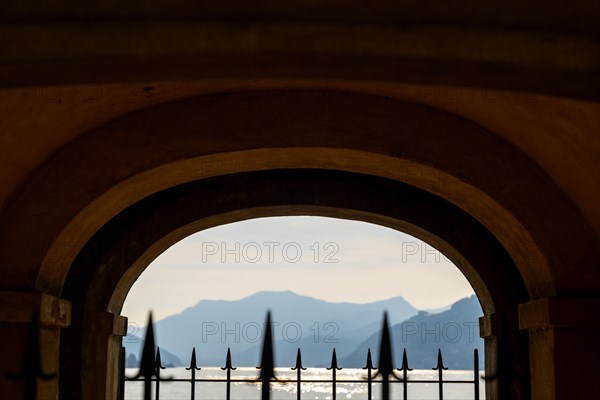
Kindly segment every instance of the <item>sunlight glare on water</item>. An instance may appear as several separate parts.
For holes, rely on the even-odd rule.
[[[336,387],[337,399],[358,399],[363,400],[367,398],[366,372],[364,370],[347,368],[337,372],[337,380],[365,380],[365,383],[338,383]],[[190,398],[190,382],[160,382],[160,398],[164,400],[181,400]],[[225,382],[197,382],[196,387],[196,400],[224,400],[226,387]],[[302,399],[332,400],[332,383],[312,382],[302,382]],[[261,383],[233,382],[231,386],[231,400],[260,400]],[[416,400],[438,399],[438,383],[408,383],[408,398]],[[444,384],[444,400],[462,400],[474,398],[474,385],[465,383]],[[297,382],[272,382],[271,387],[271,400],[296,400]],[[331,379],[331,372],[321,368],[309,368],[302,372],[302,380],[324,380]],[[204,368],[196,374],[196,379],[225,379],[225,372],[218,368]],[[142,382],[127,382],[125,400],[142,399]],[[409,380],[437,380],[437,371],[427,370],[415,370],[409,373]],[[444,371],[444,380],[473,380],[473,371],[450,371]],[[239,368],[231,373],[233,379],[255,379],[259,372],[253,368]],[[191,373],[182,368],[169,368],[161,372],[162,377],[188,379]],[[276,374],[279,379],[296,380],[296,372],[286,368],[276,368]],[[402,383],[393,383],[391,387],[391,399],[402,399]],[[373,383],[373,400],[381,399],[380,384]],[[480,398],[485,400],[485,383],[480,380]],[[127,369],[127,376],[134,376],[137,369]],[[484,375],[482,370],[480,376]]]

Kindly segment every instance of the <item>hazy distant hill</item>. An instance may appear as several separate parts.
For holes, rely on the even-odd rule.
[[[238,301],[222,301],[204,300],[178,314],[156,322],[155,332],[159,346],[173,353],[184,363],[188,363],[192,347],[196,347],[198,363],[207,366],[224,364],[227,348],[231,347],[233,362],[239,366],[257,366],[266,312],[269,308],[272,313],[276,360],[277,365],[293,365],[297,348],[302,347],[304,365],[322,365],[329,362],[333,346],[338,350],[338,356],[348,354],[373,333],[379,330],[383,311],[388,310],[392,322],[400,322],[417,314],[417,310],[401,297],[366,304],[332,303],[296,294],[290,291],[280,292],[260,292]]]
[[[475,295],[455,302],[449,310],[436,314],[421,312],[417,315],[399,324],[394,325],[391,330],[396,369],[401,366],[402,352],[406,347],[410,368],[423,369],[428,369],[436,366],[438,347],[442,350],[445,366],[454,369],[473,369],[473,349],[478,348],[480,356],[480,367],[483,367],[482,359],[483,355],[483,341],[479,336],[478,318],[483,315],[480,305]],[[339,361],[342,367],[363,367],[366,359],[367,349],[371,348],[374,363],[376,367],[380,334],[376,333],[363,342],[348,356]]]
[[[130,335],[123,339],[123,344],[126,348],[126,355],[127,363],[126,367],[138,367],[140,361],[144,340],[134,335]],[[172,366],[176,367],[180,366],[184,366],[184,362],[178,357],[170,352],[167,348],[163,348],[159,343],[162,365],[165,366]]]

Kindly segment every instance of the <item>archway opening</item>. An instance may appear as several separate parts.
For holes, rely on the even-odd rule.
[[[483,367],[483,341],[479,334],[479,320],[483,313],[472,287],[457,267],[441,253],[423,241],[397,230],[366,222],[322,217],[297,216],[261,218],[223,225],[193,234],[173,245],[152,262],[132,287],[126,299],[121,313],[129,318],[128,334],[123,338],[127,356],[128,375],[133,376],[139,366],[148,308],[154,310],[154,333],[159,345],[163,364],[172,368],[164,373],[186,380],[193,348],[203,371],[196,374],[222,379],[228,349],[238,374],[256,375],[255,367],[260,365],[260,348],[264,339],[264,315],[269,309],[273,316],[273,332],[277,373],[283,376],[290,375],[300,349],[303,364],[315,378],[327,379],[330,373],[325,370],[335,349],[342,376],[363,378],[368,350],[372,350],[374,365],[378,364],[382,315],[386,310],[390,323],[395,368],[401,368],[404,350],[408,355],[412,383],[410,397],[436,396],[437,387],[417,381],[435,379],[438,350],[444,355],[444,365],[450,368],[445,379],[473,380],[474,352],[479,354],[477,365]],[[331,396],[329,383],[312,383],[304,386],[302,397],[309,399]],[[465,384],[445,386],[445,397],[449,399],[473,397],[473,384]],[[364,398],[367,389],[366,385],[338,384],[338,390],[348,398]],[[163,398],[189,389],[189,382],[165,383],[161,393]],[[273,387],[275,398],[295,397],[294,387]],[[126,398],[140,397],[141,383],[127,382]],[[197,384],[199,392],[215,392],[206,396],[220,397],[223,387]],[[253,384],[233,390],[240,396],[253,396]],[[479,386],[481,398],[485,398],[485,383],[482,379]]]
[[[486,375],[494,377],[486,386],[489,398],[508,397],[519,398],[528,396],[528,345],[527,334],[519,330],[515,309],[528,297],[525,286],[512,259],[491,233],[476,220],[462,210],[442,199],[420,189],[395,181],[368,175],[336,171],[295,169],[291,170],[275,170],[227,175],[184,184],[150,196],[127,209],[101,228],[80,252],[69,272],[63,295],[73,302],[73,325],[61,338],[61,369],[77,368],[81,376],[71,373],[61,374],[61,386],[67,399],[72,389],[75,397],[93,398],[97,392],[112,392],[116,387],[115,376],[121,338],[125,333],[118,316],[130,288],[152,260],[173,244],[193,233],[224,224],[260,217],[305,215],[324,216],[363,221],[389,227],[424,240],[444,253],[465,275],[475,290],[485,315]]]

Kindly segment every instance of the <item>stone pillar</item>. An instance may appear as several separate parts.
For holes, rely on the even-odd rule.
[[[67,351],[80,351],[83,370],[77,374],[81,380],[80,395],[83,400],[91,399],[115,399],[117,394],[119,374],[119,360],[121,345],[121,337],[127,334],[127,318],[107,312],[103,312],[98,314],[94,314],[86,324],[83,330],[82,345],[80,349],[72,348]],[[69,394],[72,396],[80,394]]]
[[[495,319],[494,314],[487,314],[479,319],[480,331],[480,335],[484,340],[485,366],[484,364],[485,376],[488,377],[493,376],[496,372],[497,362],[497,338],[495,332]],[[493,380],[489,380],[485,384],[486,400],[498,400],[498,379]]]
[[[122,343],[122,337],[127,335],[128,319],[123,316],[107,313],[107,317],[112,320],[112,331],[108,338],[107,347],[107,360],[106,387],[107,399],[116,398],[118,390],[120,368],[119,360]]]
[[[34,313],[39,311],[41,364],[43,373],[58,373],[59,363],[60,329],[69,326],[71,315],[70,302],[41,293],[2,291],[0,295],[0,354],[0,399],[21,399],[25,397],[25,379],[13,380],[6,375],[20,372],[24,362],[24,357],[29,344],[27,343],[28,333]],[[50,380],[37,379],[37,399],[42,400],[58,399],[58,375]]]
[[[530,343],[530,359],[532,394],[533,400],[561,400],[591,398],[600,398],[600,380],[595,377],[600,359],[600,297],[554,297],[536,300],[519,306],[519,327],[529,331]]]

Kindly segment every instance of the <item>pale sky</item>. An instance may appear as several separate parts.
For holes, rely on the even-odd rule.
[[[474,294],[472,288],[459,270],[446,258],[427,244],[409,235],[377,225],[361,222],[320,217],[273,217],[250,220],[221,226],[196,233],[175,244],[152,262],[130,290],[122,312],[133,323],[145,325],[149,308],[153,310],[155,321],[180,312],[203,299],[239,299],[263,290],[291,290],[297,293],[329,301],[363,303],[401,296],[419,310],[444,307],[459,299]]]

